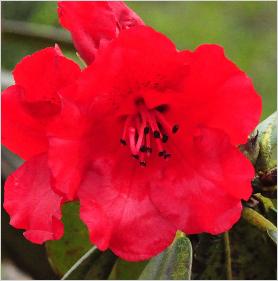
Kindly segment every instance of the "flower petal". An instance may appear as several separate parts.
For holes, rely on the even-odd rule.
[[[86,172],[86,168],[91,158],[92,143],[90,134],[90,128],[92,121],[85,114],[81,114],[80,109],[76,104],[61,96],[61,110],[60,114],[53,118],[52,122],[47,125],[47,132],[49,144],[48,157],[48,164],[51,170],[52,178],[53,178],[52,185],[55,191],[59,194],[63,195],[66,200],[73,200],[76,196],[76,192],[79,187],[80,183]]]
[[[61,221],[62,214],[60,209],[62,201],[62,198],[52,191],[50,184],[50,172],[47,163],[47,159],[45,154],[36,156],[26,162],[11,175],[8,178],[5,185],[4,208],[11,217],[10,224],[17,228],[25,229],[24,235],[26,238],[34,243],[40,244],[48,240],[57,240],[61,238],[63,234],[63,225]]]
[[[108,1],[108,5],[115,15],[115,17],[118,23],[118,27],[120,30],[127,29],[134,27],[138,25],[144,25],[144,23],[141,18],[122,1]]]
[[[90,148],[86,140],[73,140],[50,137],[49,140],[48,163],[51,170],[52,177],[53,179],[52,184],[55,191],[59,194],[63,195],[66,200],[72,200],[76,198],[76,193],[84,176],[86,172],[86,168],[89,162],[90,158]]]
[[[176,227],[184,231],[188,234],[204,232],[208,232],[212,234],[217,234],[229,230],[239,218],[241,213],[241,199],[247,200],[250,196],[252,191],[251,185],[251,181],[254,176],[254,169],[246,157],[230,144],[229,137],[221,131],[212,129],[200,128],[196,133],[194,138],[185,142],[180,142],[176,151],[168,162],[168,167],[161,168],[160,174],[153,175],[153,180],[151,184],[151,198],[155,205],[163,215],[176,225]]]
[[[31,55],[24,57],[21,62],[17,64],[13,72],[16,85],[20,85],[24,90],[23,96],[27,106],[28,106],[30,112],[37,117],[46,116],[48,117],[59,112],[60,108],[60,100],[58,94],[57,94],[59,90],[71,83],[77,78],[81,71],[78,65],[63,56],[57,45],[55,48],[50,47],[39,51]]]
[[[120,164],[128,159],[117,159],[117,161],[106,159],[98,159],[95,163],[93,169],[84,181],[78,194],[79,195],[81,207],[80,212],[81,219],[86,223],[89,229],[91,241],[95,244],[102,250],[109,248],[117,255],[127,260],[136,261],[150,258],[163,250],[170,244],[174,237],[175,233],[175,229],[171,223],[162,218],[160,214],[149,199],[148,191],[149,185],[142,173],[142,168],[132,161],[126,162],[125,165]]]
[[[194,127],[197,124],[202,124],[209,127],[219,128],[226,132],[231,138],[232,143],[236,144],[245,143],[248,136],[258,123],[262,109],[261,98],[256,92],[249,77],[243,72],[233,63],[225,57],[223,48],[217,45],[201,45],[192,53],[185,51],[180,54],[188,59],[189,56],[191,62],[189,68],[189,72],[184,81],[185,88],[184,95],[180,97],[182,99],[175,101],[183,108],[182,111],[185,112],[185,119],[189,120],[190,125]]]
[[[105,47],[109,42],[117,36],[120,30],[129,28],[143,23],[139,17],[122,2],[85,1],[60,1],[58,4],[58,13],[61,25],[70,31],[71,33],[74,44],[80,55],[85,61],[88,64],[92,63],[99,48]]]
[[[183,59],[181,60],[180,55],[175,46],[167,37],[146,26],[138,26],[131,29],[122,31],[118,37],[105,48],[98,52],[98,56],[94,63],[83,71],[78,83],[78,93],[77,97],[85,103],[93,102],[95,107],[96,116],[100,116],[102,110],[111,110],[113,115],[117,116],[136,113],[137,109],[135,103],[138,98],[143,98],[147,106],[151,108],[167,103],[175,99],[183,84],[183,80],[188,68]]]
[[[41,122],[40,122],[31,116],[26,109],[22,101],[22,95],[24,91],[20,86],[15,85],[10,87],[3,91],[2,96],[2,139],[2,144],[12,151],[17,154],[24,159],[29,159],[35,155],[46,151],[48,147],[47,139],[45,135],[44,127]]]
[[[57,45],[55,48],[48,48],[44,49],[24,58],[21,62],[17,64],[13,72],[16,84],[5,90],[2,95],[2,115],[3,137],[3,142],[7,147],[20,156],[27,159],[46,150],[48,146],[46,137],[45,126],[56,115],[61,111],[61,102],[58,93],[62,88],[71,83],[77,78],[81,71],[77,65],[63,56]]]

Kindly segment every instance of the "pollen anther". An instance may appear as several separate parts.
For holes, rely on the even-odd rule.
[[[141,167],[146,167],[147,165],[145,157],[150,157],[151,153],[153,150],[152,144],[153,146],[155,143],[155,148],[158,153],[158,156],[164,159],[171,157],[171,154],[166,151],[163,147],[170,137],[170,134],[175,134],[179,129],[178,124],[170,125],[166,119],[163,113],[158,110],[154,109],[149,110],[141,101],[138,105],[138,113],[130,115],[126,118],[122,138],[120,138],[120,143],[125,146],[128,144],[133,158],[137,159]]]

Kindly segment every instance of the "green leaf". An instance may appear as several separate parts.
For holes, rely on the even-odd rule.
[[[94,247],[91,249],[77,261],[63,277],[62,280],[76,280],[80,279],[85,280],[98,280],[107,279],[117,258],[111,251],[107,251],[103,252],[99,251],[96,247]]]
[[[109,277],[109,280],[137,280],[148,262],[149,261],[134,262],[130,262],[120,259],[118,259],[115,264],[113,269]]]
[[[63,276],[72,266],[76,261],[80,259],[92,246],[89,240],[88,232],[85,226],[81,221],[79,217],[79,204],[74,202],[75,203],[68,203],[63,206],[63,221],[65,229],[64,235],[61,240],[47,242],[46,245],[47,252],[50,263],[54,270],[59,276]]]
[[[263,232],[254,226],[248,223],[244,219],[240,219],[240,221],[229,231],[231,252],[231,263],[233,279],[236,280],[269,280],[276,279],[276,271],[277,267],[276,262],[277,261],[276,256],[277,256],[276,247],[273,247],[273,242],[267,236],[267,232]],[[192,279],[197,280],[223,280],[227,279],[225,267],[225,253],[224,240],[221,235],[218,237],[206,234],[199,234],[201,245],[198,244],[194,249],[194,255]]]
[[[277,230],[267,230],[267,233],[274,243],[277,244]]]
[[[257,171],[268,171],[276,167],[277,163],[277,157],[276,159],[277,153],[277,112],[275,112],[265,120],[261,123],[258,126],[255,131],[257,130],[259,134],[258,136],[260,149],[259,155],[256,163],[256,167]]]
[[[253,225],[262,231],[277,231],[277,229],[275,225],[259,213],[252,209],[248,207],[243,208],[242,217],[251,224]]]
[[[189,280],[191,276],[192,258],[192,249],[190,240],[184,236],[175,239],[171,246],[170,246],[164,251],[160,254],[149,261],[149,262],[140,276],[139,280],[163,280],[167,279],[174,280]]]

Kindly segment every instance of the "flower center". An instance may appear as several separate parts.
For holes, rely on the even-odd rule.
[[[120,143],[125,146],[129,146],[129,148],[133,157],[134,158],[139,161],[140,166],[146,167],[147,163],[146,161],[146,157],[150,157],[155,147],[158,152],[158,157],[165,159],[169,158],[172,155],[164,149],[164,145],[168,140],[170,135],[174,134],[178,131],[179,127],[177,124],[171,125],[166,119],[160,107],[153,109],[148,109],[144,103],[141,101],[137,103],[138,108],[138,112],[136,114],[128,115],[125,120],[123,132]]]

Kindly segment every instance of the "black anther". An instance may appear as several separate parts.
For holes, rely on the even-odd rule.
[[[164,134],[162,137],[162,142],[165,143],[166,143],[168,139],[168,135]]]
[[[140,151],[142,152],[146,152],[147,151],[147,147],[143,145],[143,146],[140,147]]]
[[[146,167],[146,161],[140,161],[140,166],[145,167]]]
[[[160,138],[160,132],[156,130],[153,132],[154,138]]]
[[[172,133],[174,133],[174,134],[178,131],[179,127],[177,124],[173,126],[172,129]]]
[[[149,127],[145,127],[144,129],[144,133],[145,135],[149,133],[150,128]]]
[[[172,156],[170,155],[172,154],[167,153],[164,154],[164,159],[166,159]]]

